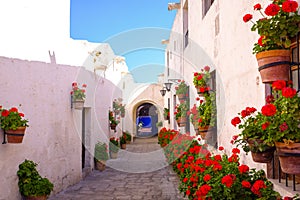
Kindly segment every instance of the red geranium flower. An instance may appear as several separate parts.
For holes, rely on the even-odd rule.
[[[272,116],[276,114],[276,106],[272,104],[266,104],[266,105],[262,107],[261,111],[263,115],[268,116]]]
[[[286,88],[286,82],[283,80],[278,80],[272,83],[272,88],[275,90],[282,90],[285,86]]]
[[[269,4],[265,10],[265,14],[269,16],[275,16],[280,10],[280,9],[279,5],[275,4],[270,4],[270,6]]]
[[[282,6],[282,10],[285,12],[296,12],[298,7],[298,3],[296,1],[286,0],[288,1],[283,2]]]
[[[239,170],[241,174],[245,173],[249,171],[249,167],[246,165],[242,165],[238,167]]]
[[[242,183],[241,181],[242,187],[246,188],[250,188],[251,187],[251,183],[247,181],[243,180]]]
[[[287,98],[293,98],[296,94],[297,93],[295,89],[294,88],[286,87],[282,89],[282,96],[283,96]]]
[[[228,188],[230,188],[234,182],[234,181],[236,178],[237,177],[233,174],[230,174],[225,176],[221,179],[221,183],[223,184]]]
[[[253,18],[253,15],[249,14],[246,14],[243,18],[243,20],[245,23],[249,21]]]
[[[266,123],[262,124],[262,130],[266,130],[267,128],[270,124],[270,122],[264,122]]]
[[[237,124],[241,123],[241,121],[239,117],[236,117],[231,120],[231,124],[236,127]]]
[[[262,9],[261,4],[257,3],[259,4],[254,5],[254,10],[261,10]]]
[[[286,122],[282,123],[279,127],[280,131],[283,132],[288,129],[288,126]]]
[[[203,178],[204,181],[207,182],[211,179],[211,176],[208,174],[206,174]]]

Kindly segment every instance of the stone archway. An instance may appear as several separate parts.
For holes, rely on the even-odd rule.
[[[158,131],[158,129],[156,126],[156,125],[158,121],[158,110],[156,106],[152,103],[148,102],[141,102],[141,103],[137,105],[135,110],[134,113],[134,118],[136,121],[135,125],[136,127],[136,136],[139,137],[151,137],[157,135]]]

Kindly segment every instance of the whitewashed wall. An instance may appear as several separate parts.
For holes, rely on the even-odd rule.
[[[179,62],[174,57],[170,59],[170,67],[175,71],[180,72],[180,75],[188,82],[191,87],[192,96],[197,96],[192,82],[193,76],[193,72],[201,70],[205,65],[209,65],[212,69],[216,69],[217,80],[216,80],[218,119],[218,140],[219,144],[225,147],[228,151],[232,148],[230,142],[230,138],[234,135],[239,133],[239,130],[231,125],[231,120],[239,112],[247,106],[253,106],[260,109],[264,102],[264,86],[261,82],[255,57],[252,53],[253,44],[258,38],[255,32],[250,32],[251,24],[245,24],[242,19],[245,14],[253,12],[253,2],[244,2],[235,0],[230,3],[218,0],[213,3],[206,16],[202,17],[202,1],[196,1],[188,0],[188,10],[189,43],[187,47],[177,53],[183,57],[183,63]],[[181,0],[181,9],[177,10],[177,14],[173,25],[169,43],[166,51],[170,49],[174,49],[173,45],[175,39],[183,45],[182,41],[173,36],[177,34],[181,34],[183,39],[182,27],[183,5],[187,0]],[[250,156],[242,155],[242,161],[251,165],[252,167],[263,168],[265,165],[253,163]],[[194,103],[196,99],[191,98],[191,107]]]
[[[41,175],[46,177],[55,185],[53,194],[77,182],[81,179],[83,174],[81,166],[81,132],[82,112],[70,108],[70,92],[72,88],[71,84],[74,81],[87,84],[87,96],[85,104],[86,110],[86,141],[88,152],[93,153],[94,145],[98,140],[107,141],[110,133],[108,125],[108,110],[112,105],[111,99],[117,98],[121,96],[121,91],[114,86],[109,80],[95,76],[92,72],[87,71],[80,67],[44,63],[42,62],[31,62],[23,60],[0,57],[0,69],[1,73],[0,86],[0,104],[5,108],[9,108],[13,106],[18,107],[20,111],[24,113],[29,122],[29,126],[26,131],[22,144],[0,144],[0,160],[1,179],[0,186],[1,190],[0,195],[1,200],[11,199],[12,200],[21,198],[18,190],[18,178],[16,174],[18,169],[18,165],[26,159],[32,160],[39,164],[38,169]],[[87,155],[86,161],[87,171],[93,169],[93,162],[92,155]],[[0,137],[2,142],[3,134],[1,130]]]

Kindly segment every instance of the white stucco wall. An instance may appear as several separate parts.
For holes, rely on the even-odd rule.
[[[171,68],[175,71],[180,73],[179,77],[182,76],[191,87],[191,93],[196,94],[192,81],[193,77],[193,72],[201,70],[205,65],[209,65],[211,68],[216,70],[217,107],[218,111],[218,140],[219,144],[225,147],[228,151],[232,148],[230,142],[230,138],[234,135],[239,133],[239,130],[231,125],[230,121],[239,112],[247,106],[254,106],[259,110],[264,103],[264,90],[265,86],[261,82],[255,57],[252,53],[252,49],[254,42],[259,38],[255,33],[250,31],[251,24],[245,24],[242,19],[245,13],[252,12],[253,6],[251,2],[234,1],[229,4],[223,1],[214,1],[206,16],[202,17],[202,1],[194,1],[188,0],[188,9],[189,16],[188,20],[189,34],[189,45],[177,54],[183,56],[183,62],[179,62],[175,57],[171,58],[169,62]],[[174,49],[173,45],[175,36],[179,32],[183,39],[182,26],[182,9],[184,4],[187,0],[181,0],[181,9],[177,10],[177,14],[172,28],[173,32],[170,36],[170,41],[166,51],[170,49]],[[253,163],[251,157],[243,155],[241,161],[262,169],[265,165]],[[194,103],[196,99],[191,98],[191,107]],[[181,41],[177,38],[177,43]]]
[[[77,182],[82,178],[81,157],[81,135],[82,111],[71,109],[70,102],[70,92],[72,88],[71,84],[74,81],[87,84],[87,95],[85,103],[86,111],[86,141],[88,152],[93,153],[94,144],[99,140],[108,141],[108,136],[111,134],[108,125],[108,110],[112,105],[112,99],[117,98],[121,96],[121,91],[113,85],[110,81],[96,76],[91,72],[79,67],[72,66],[51,64],[40,62],[32,62],[16,59],[12,59],[4,57],[0,57],[0,69],[2,76],[0,80],[0,104],[5,108],[9,108],[16,105],[29,121],[29,126],[26,131],[22,144],[0,144],[0,155],[1,159],[0,166],[2,177],[0,184],[1,191],[0,195],[0,199],[7,199],[16,200],[21,198],[19,193],[17,184],[18,180],[16,173],[18,169],[18,165],[26,159],[32,160],[39,164],[38,169],[41,175],[50,179],[55,185],[53,194]],[[86,167],[93,169],[93,163],[92,155],[87,155],[91,159],[86,161]],[[1,141],[4,135],[1,130],[0,135]]]

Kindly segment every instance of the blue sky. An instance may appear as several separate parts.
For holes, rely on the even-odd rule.
[[[111,44],[112,48],[117,55],[125,56],[127,65],[132,72],[138,82],[149,82],[148,80],[138,80],[134,73],[138,71],[145,71],[136,69],[142,66],[144,69],[151,68],[152,77],[150,81],[151,82],[155,81],[157,74],[152,73],[162,73],[164,66],[164,52],[163,50],[165,46],[160,43],[162,39],[168,39],[169,35],[169,30],[171,29],[176,11],[168,11],[168,2],[175,2],[171,0],[157,0],[153,1],[147,0],[87,0],[71,0],[70,36],[74,39],[83,39],[92,42],[107,42]]]

